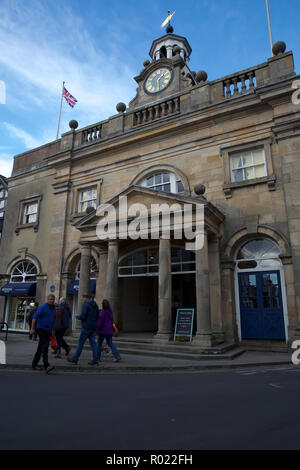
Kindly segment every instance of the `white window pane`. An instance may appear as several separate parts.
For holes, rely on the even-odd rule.
[[[248,169],[244,169],[244,179],[246,180],[255,178],[254,177],[254,175],[253,168],[246,168]]]
[[[28,218],[28,223],[34,223],[36,220],[36,214],[31,214],[33,215],[29,215]]]
[[[160,174],[156,174],[155,177],[155,184],[159,184],[161,183],[162,175]]]
[[[255,164],[260,163],[264,163],[265,160],[264,155],[264,150],[262,149],[257,149],[252,152],[253,156],[253,163]]]
[[[3,218],[4,216],[4,212],[0,212],[0,218]]]
[[[152,186],[153,184],[153,176],[152,176],[148,178],[147,179],[147,186]]]
[[[5,204],[5,201],[3,200],[1,201],[0,202],[0,208],[4,208]]]
[[[265,167],[264,165],[259,165],[254,168],[255,172],[255,177],[257,178],[261,177],[266,176],[266,172]]]
[[[163,182],[166,183],[170,181],[170,174],[168,173],[164,173],[163,176]]]
[[[242,163],[243,164],[239,166],[246,166],[251,165],[253,164],[252,160],[252,156],[251,152],[244,152],[241,157]]]
[[[243,174],[243,170],[235,170],[235,172],[234,170],[232,174],[233,176],[233,181],[236,182],[243,181],[244,177]]]
[[[25,213],[28,214],[33,214],[37,212],[37,204],[29,204],[26,206],[26,210]]]
[[[0,190],[0,198],[4,197],[4,191],[2,190]]]
[[[235,169],[239,168],[240,156],[241,155],[234,155],[236,156],[231,156],[231,164],[233,169]]]
[[[178,181],[177,184],[177,191],[178,193],[183,192],[184,192],[184,187],[181,181]]]

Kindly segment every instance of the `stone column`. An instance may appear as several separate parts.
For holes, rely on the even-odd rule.
[[[154,341],[163,342],[169,341],[172,336],[172,298],[171,300],[172,292],[171,267],[171,244],[169,239],[159,239],[159,286],[158,299],[159,303],[158,314],[158,331],[154,338]]]
[[[207,232],[205,229],[204,236],[204,244],[202,249],[196,251],[196,290],[197,312],[197,331],[196,336],[193,340],[193,342],[202,347],[209,347],[213,346],[210,306],[210,284],[209,275],[208,252],[208,247]]]
[[[229,342],[238,342],[238,333],[235,303],[234,273],[235,269],[235,263],[229,259],[223,259],[221,265],[222,263],[222,288],[221,290],[222,294],[223,316],[223,325],[225,336],[225,340]]]
[[[87,243],[81,245],[81,249],[80,272],[79,284],[78,297],[78,314],[82,313],[81,312],[82,302],[82,295],[86,294],[90,294],[90,275],[91,253],[91,246]]]
[[[166,46],[167,54],[167,58],[172,59],[172,46]]]
[[[95,296],[97,304],[98,304],[99,308],[101,308],[102,302],[105,297],[106,293],[106,287],[107,267],[108,253],[106,249],[100,249],[100,254],[98,272],[98,276],[96,282],[96,296]]]
[[[110,240],[108,243],[107,266],[106,281],[106,290],[105,297],[109,302],[114,315],[114,319],[118,322],[118,240]]]
[[[159,50],[155,52],[155,60],[159,60],[160,58],[160,51]]]
[[[209,266],[210,292],[211,317],[212,329],[214,337],[220,343],[224,341],[223,323],[222,314],[221,280],[220,263],[220,246],[219,237],[216,235],[211,238],[208,246]]]

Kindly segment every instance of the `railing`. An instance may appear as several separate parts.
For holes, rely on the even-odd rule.
[[[0,322],[0,331],[1,333],[4,327],[5,325],[6,327],[6,332],[5,341],[7,341],[8,329],[8,324],[5,322]]]
[[[256,86],[255,70],[252,70],[246,73],[241,73],[231,77],[223,80],[224,91],[224,95],[226,97],[239,95],[249,91],[253,90]]]
[[[85,128],[82,132],[82,144],[92,142],[94,142],[101,139],[101,125],[96,125],[96,126],[86,129]]]
[[[143,109],[134,113],[134,124],[135,126],[139,125],[172,115],[180,112],[180,101],[179,97],[177,97],[166,101]]]

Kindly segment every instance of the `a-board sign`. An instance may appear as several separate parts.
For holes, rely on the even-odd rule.
[[[189,336],[190,338],[190,342],[192,341],[193,325],[194,313],[194,309],[182,308],[178,309],[177,310],[176,321],[174,335],[174,340],[175,342],[177,336]]]

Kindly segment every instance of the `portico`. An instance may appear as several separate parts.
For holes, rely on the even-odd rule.
[[[222,341],[221,284],[215,280],[220,280],[220,265],[218,240],[221,235],[224,215],[201,195],[195,197],[161,192],[133,185],[106,203],[113,208],[116,216],[114,238],[100,240],[97,225],[103,223],[106,216],[106,222],[113,222],[111,214],[99,215],[99,209],[85,216],[74,225],[81,231],[80,243],[83,259],[80,272],[79,293],[89,292],[89,271],[91,251],[92,247],[97,248],[100,253],[99,267],[96,285],[96,299],[100,304],[104,297],[109,300],[116,320],[122,329],[123,322],[119,284],[122,274],[127,268],[119,268],[120,259],[133,252],[140,251],[151,244],[154,255],[157,251],[157,263],[144,270],[141,266],[132,271],[134,276],[158,277],[157,290],[157,330],[153,337],[153,342],[166,343],[173,337],[172,318],[172,274],[180,274],[178,266],[174,270],[171,249],[182,252],[191,251],[195,264],[187,263],[182,269],[182,275],[186,270],[195,275],[196,297],[196,310],[195,314],[197,329],[192,343],[202,347],[210,347]],[[201,249],[192,249],[194,240],[186,239],[184,228],[189,224],[191,229],[195,232],[197,223],[197,211],[201,209],[204,218],[203,233],[203,245]],[[161,209],[160,216],[155,220],[159,223],[154,230],[150,214],[154,206]],[[126,198],[128,210],[126,218],[120,209],[120,197]],[[138,228],[139,238],[130,239],[133,220]],[[184,209],[189,205],[191,212],[190,222],[184,215]],[[179,223],[181,211],[183,225],[180,238]],[[136,219],[132,218],[133,208],[138,209]],[[166,214],[168,206],[170,218],[165,218],[161,215]],[[124,236],[124,226],[128,227],[127,237]],[[142,205],[147,208],[147,213],[142,211]],[[141,294],[136,292],[136,297]]]

